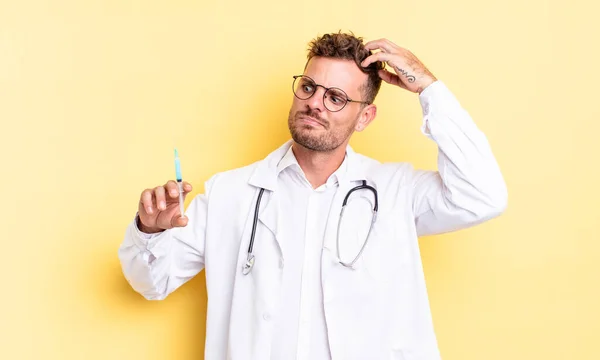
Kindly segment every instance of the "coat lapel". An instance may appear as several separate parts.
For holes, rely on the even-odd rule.
[[[279,198],[277,190],[277,165],[281,159],[285,154],[291,145],[291,139],[270,154],[263,160],[259,162],[254,171],[248,180],[249,184],[257,188],[257,194],[259,194],[261,189],[265,189],[261,199],[258,211],[258,221],[268,229],[273,235],[282,256],[283,258],[283,248],[281,244],[278,232],[279,216]]]
[[[281,245],[280,240],[278,233],[279,214],[278,197],[278,193],[275,191],[265,191],[262,198],[261,203],[262,210],[259,210],[258,220],[272,233],[276,241],[283,258],[283,249]]]

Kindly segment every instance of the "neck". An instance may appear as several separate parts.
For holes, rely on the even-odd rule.
[[[345,144],[329,152],[321,152],[308,149],[293,141],[292,150],[300,166],[313,188],[316,188],[324,184],[331,175],[339,168],[343,161],[345,156],[346,150]]]

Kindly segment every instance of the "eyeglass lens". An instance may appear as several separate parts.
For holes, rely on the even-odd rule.
[[[335,88],[329,88],[324,95],[324,104],[327,109],[331,111],[339,111],[347,104],[347,97],[346,93],[339,89]],[[308,99],[316,92],[318,87],[312,79],[304,76],[300,76],[295,79],[293,89],[295,94],[299,99],[304,100]]]

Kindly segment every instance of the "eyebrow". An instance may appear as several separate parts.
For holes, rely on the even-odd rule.
[[[314,84],[323,86],[327,88],[330,88],[336,90],[340,90],[344,92],[348,97],[347,91],[342,89],[341,87],[337,86],[328,86],[318,83],[320,82],[315,81],[313,77],[305,74],[304,76],[306,76],[310,78],[310,79]]]

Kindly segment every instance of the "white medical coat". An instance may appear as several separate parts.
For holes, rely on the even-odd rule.
[[[366,359],[439,360],[440,356],[433,327],[418,244],[418,236],[454,231],[478,224],[502,213],[507,204],[507,192],[504,181],[486,138],[445,85],[438,80],[419,95],[423,113],[423,133],[439,145],[438,171],[415,170],[409,163],[381,163],[347,149],[347,175],[341,180],[332,204],[324,239],[321,261],[323,300],[331,355],[334,360]],[[276,166],[291,144],[289,140],[264,159],[245,167],[217,174],[206,182],[205,193],[194,197],[187,210],[189,226],[168,230],[150,237],[140,233],[134,220],[130,223],[119,251],[123,272],[132,287],[147,299],[161,300],[205,268],[208,298],[205,359],[269,360],[274,321],[278,315],[282,271],[286,257],[278,237],[281,217],[287,212],[278,207]],[[363,180],[378,190],[379,211],[366,248],[353,270],[342,266],[337,259],[336,234],[342,202],[348,191]],[[256,201],[260,187],[265,189],[258,217],[254,250],[256,261],[252,273],[243,276],[241,269],[246,260]],[[344,213],[343,224],[368,223],[371,214],[357,212]],[[344,235],[340,240],[350,252],[359,250],[363,238]]]

